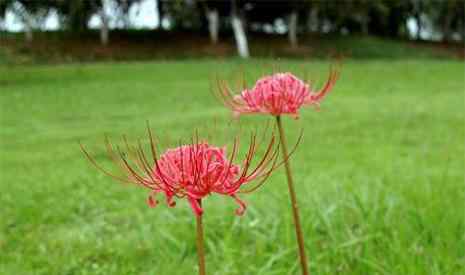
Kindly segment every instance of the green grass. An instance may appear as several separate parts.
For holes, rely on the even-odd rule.
[[[147,190],[114,182],[91,167],[79,150],[78,141],[84,143],[103,164],[110,164],[104,157],[103,134],[109,133],[116,138],[125,133],[134,138],[145,137],[145,121],[149,119],[155,132],[165,138],[188,137],[195,126],[205,127],[215,118],[220,122],[229,122],[230,114],[213,99],[209,92],[209,78],[215,73],[229,76],[243,65],[250,79],[257,76],[268,61],[232,62],[205,61],[6,67],[0,67],[0,155],[0,274],[195,274],[196,266],[194,217],[186,202],[181,202],[172,210],[163,204],[152,210],[145,205]],[[300,128],[304,128],[305,138],[292,159],[312,274],[459,274],[465,269],[464,98],[464,63],[452,61],[348,61],[344,64],[342,76],[334,91],[323,104],[320,111],[304,110],[300,120],[285,119],[284,123],[290,140],[297,137]],[[244,217],[234,217],[235,204],[231,199],[213,196],[204,201],[208,274],[299,274],[285,178],[281,169],[255,194],[241,196],[249,205]],[[329,64],[321,62],[280,61],[279,67],[299,73],[306,70],[317,79],[324,79]],[[263,118],[251,116],[240,120],[244,129],[265,123]],[[225,140],[225,136],[218,135],[215,140]]]

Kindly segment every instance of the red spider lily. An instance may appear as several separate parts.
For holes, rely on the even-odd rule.
[[[304,106],[318,106],[321,101],[331,90],[335,84],[339,76],[339,70],[331,68],[328,79],[323,87],[318,91],[313,90],[309,84],[299,79],[291,73],[278,73],[263,77],[257,81],[252,89],[245,88],[240,94],[234,95],[228,85],[223,81],[218,81],[217,95],[224,105],[233,111],[236,116],[243,114],[265,114],[275,116],[279,133],[284,165],[285,165],[294,223],[296,231],[296,235],[299,251],[299,256],[303,275],[310,275],[305,252],[304,238],[298,208],[297,198],[294,186],[291,169],[288,159],[288,153],[286,145],[284,130],[282,124],[281,115],[289,115],[298,118],[300,108]]]
[[[217,93],[220,99],[225,105],[233,111],[236,116],[243,114],[255,114],[259,113],[277,116],[285,114],[298,118],[298,112],[301,107],[313,105],[318,106],[321,101],[332,88],[336,82],[339,76],[339,70],[335,69],[331,69],[328,79],[323,87],[318,91],[314,91],[310,84],[306,83],[290,73],[278,73],[271,75],[265,76],[258,80],[252,89],[244,89],[239,95],[234,95],[228,85],[223,81],[218,81],[218,88]]]
[[[156,142],[149,127],[148,131],[151,155],[150,159],[143,149],[140,140],[136,146],[129,145],[127,138],[123,137],[127,153],[122,152],[118,147],[115,151],[107,137],[105,141],[107,152],[111,159],[124,173],[124,177],[116,176],[102,168],[81,145],[81,148],[91,163],[106,174],[120,181],[132,183],[151,189],[148,199],[148,204],[153,207],[159,203],[154,197],[160,193],[166,196],[167,205],[171,207],[175,206],[174,198],[186,198],[197,217],[202,215],[201,200],[208,195],[215,193],[232,197],[240,205],[235,214],[242,215],[246,208],[245,203],[238,198],[237,194],[251,192],[260,187],[274,170],[284,162],[277,162],[279,155],[279,145],[273,133],[261,158],[252,165],[257,153],[261,146],[255,134],[251,135],[250,143],[242,165],[234,164],[238,154],[239,141],[236,137],[232,146],[232,151],[228,157],[225,147],[219,147],[211,145],[205,141],[200,141],[197,134],[192,139],[192,143],[167,150],[159,156]],[[253,181],[258,182],[247,189],[240,189],[244,185],[248,185]],[[301,135],[295,146],[293,152],[300,141]]]

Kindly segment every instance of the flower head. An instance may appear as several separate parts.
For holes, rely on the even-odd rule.
[[[331,90],[338,78],[339,74],[338,70],[332,69],[328,79],[322,89],[318,91],[314,91],[311,86],[290,73],[278,73],[260,78],[252,89],[244,89],[239,95],[233,95],[228,85],[224,82],[219,81],[219,95],[224,104],[233,111],[235,115],[248,114],[258,114],[256,113],[269,114],[276,116],[286,114],[298,118],[299,109],[304,106],[318,105],[327,93]]]
[[[191,143],[172,148],[159,155],[157,149],[156,143],[149,128],[149,133],[151,157],[149,158],[139,142],[137,146],[131,146],[123,136],[127,152],[123,152],[119,148],[115,150],[107,138],[105,142],[108,154],[113,161],[124,173],[124,177],[114,175],[99,166],[81,144],[82,151],[94,165],[105,173],[120,181],[134,183],[149,189],[148,204],[153,207],[158,204],[157,195],[161,194],[166,198],[167,206],[175,207],[175,198],[186,198],[195,214],[202,215],[201,200],[212,193],[231,197],[240,205],[235,214],[241,215],[245,212],[246,204],[238,198],[238,194],[252,192],[262,185],[267,178],[282,162],[278,163],[279,145],[273,134],[260,160],[254,160],[261,143],[257,141],[256,134],[252,134],[248,150],[242,163],[234,163],[238,154],[239,143],[237,137],[234,141],[230,155],[228,155],[226,147],[218,147],[210,144],[206,141],[200,140],[196,134]],[[248,184],[253,181],[258,181],[253,187]],[[249,185],[249,189],[240,189],[244,185]],[[256,163],[252,169],[252,162]]]

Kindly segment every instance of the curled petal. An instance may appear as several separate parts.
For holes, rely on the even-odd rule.
[[[147,202],[149,206],[149,207],[153,208],[157,206],[158,202],[159,201],[154,198],[155,194],[151,193],[152,194],[149,194],[147,201]]]
[[[235,212],[237,214],[235,215],[241,216],[243,215],[246,209],[246,205],[244,201],[240,200],[236,195],[231,195],[237,203],[239,205],[239,209],[238,207]]]
[[[173,207],[177,204],[176,203],[173,199],[173,196],[171,195],[167,195],[166,198],[166,202],[169,207]]]
[[[331,69],[330,74],[324,86],[317,92],[310,92],[310,93],[305,99],[304,105],[311,105],[318,104],[332,89],[337,81],[339,77],[339,69]]]

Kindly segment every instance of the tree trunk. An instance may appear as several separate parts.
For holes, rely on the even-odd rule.
[[[249,58],[249,51],[247,39],[244,28],[243,23],[240,17],[234,12],[232,15],[232,25],[234,33],[236,44],[238,51],[240,57],[245,58]]]
[[[297,11],[293,10],[289,17],[288,31],[289,41],[291,45],[292,48],[297,48],[298,46],[297,32],[298,22],[298,15]]]
[[[314,7],[308,11],[307,26],[307,31],[310,32],[317,32],[318,30],[318,8]]]
[[[361,30],[363,35],[367,36],[369,33],[369,17],[366,13],[361,15]]]
[[[421,36],[422,26],[421,14],[419,12],[415,14],[415,20],[417,25],[416,40],[421,40]]]
[[[109,34],[108,17],[105,12],[105,10],[104,6],[103,6],[100,12],[101,21],[100,32],[100,41],[103,46],[105,46],[108,44],[109,38]]]
[[[207,10],[206,12],[207,14],[206,15],[208,22],[208,26],[210,37],[211,43],[213,44],[217,44],[218,40],[219,26],[219,14],[217,10],[215,9],[211,9],[213,10]]]
[[[388,17],[388,26],[387,31],[389,36],[393,38],[399,38],[400,36],[400,27],[403,22],[404,18],[403,17],[403,12],[402,8],[398,7],[394,7],[390,9]]]
[[[130,20],[128,11],[130,6],[129,5],[128,0],[122,0],[121,6],[122,6],[123,13],[122,16],[122,20],[124,27],[126,30],[130,28]]]
[[[25,38],[28,43],[32,42],[33,40],[33,29],[31,20],[28,18],[27,17],[24,21],[24,26]]]
[[[461,36],[461,40],[464,44],[465,42],[465,20],[463,17],[460,21],[459,28],[459,32]]]
[[[452,15],[450,10],[449,8],[445,16],[442,28],[442,37],[443,35],[442,41],[445,42],[449,42],[451,37],[451,31]]]
[[[13,11],[15,15],[19,17],[24,26],[25,41],[29,43],[33,41],[33,35],[34,19],[32,14],[28,12],[28,11],[25,7],[20,4],[17,6],[18,5],[13,5]]]
[[[459,41],[463,41],[461,42],[465,43],[465,6],[463,3],[456,6],[460,7],[459,8],[458,15],[458,23]]]
[[[26,42],[27,42],[29,43],[33,41],[33,30],[34,22],[33,15],[26,11],[24,11],[23,19],[25,36]]]
[[[421,35],[421,33],[423,29],[423,23],[422,16],[423,8],[423,4],[421,0],[419,0],[415,2],[414,10],[414,15],[417,26],[417,30],[416,37],[417,40],[422,40]]]

